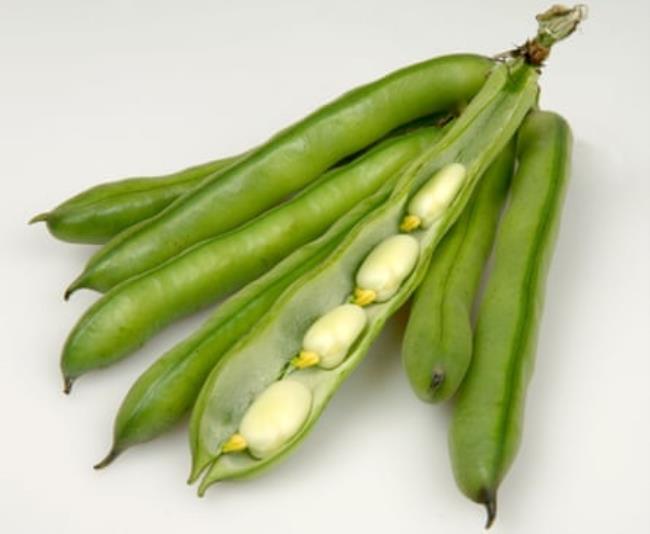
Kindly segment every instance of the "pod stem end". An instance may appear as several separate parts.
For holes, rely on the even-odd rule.
[[[555,5],[546,11],[537,15],[536,19],[539,25],[537,35],[535,39],[539,45],[550,49],[554,44],[570,36],[577,28],[581,22],[587,18],[588,14],[588,7],[584,4],[578,4],[570,7],[559,5]]]
[[[588,7],[584,4],[578,4],[572,7],[560,5],[554,5],[544,12],[537,15],[538,29],[535,37],[526,41],[523,45],[499,54],[493,58],[499,62],[513,58],[523,58],[527,64],[540,68],[550,53],[551,49],[556,43],[565,39],[571,35],[588,15]]]

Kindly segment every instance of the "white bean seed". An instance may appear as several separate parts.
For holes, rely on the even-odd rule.
[[[244,439],[250,453],[254,456],[261,459],[271,454],[280,448],[297,433],[304,423],[310,411],[312,399],[311,391],[302,383],[292,379],[285,379],[272,384],[258,396],[248,409],[241,422],[239,433]]]
[[[372,295],[373,298],[364,298],[362,304],[366,304],[373,301],[386,301],[394,295],[402,283],[411,272],[416,264],[419,252],[419,243],[415,238],[409,235],[399,234],[385,239],[370,252],[362,264],[356,275],[357,295]]]
[[[328,369],[338,366],[346,357],[350,348],[364,329],[367,321],[366,313],[360,306],[352,304],[343,304],[329,311],[313,323],[306,333],[303,340],[303,351],[315,354],[319,366]]]
[[[463,185],[466,175],[466,170],[465,166],[459,163],[452,163],[439,170],[413,197],[409,203],[408,208],[408,214],[407,218],[417,218],[421,227],[425,228],[429,226],[444,212],[454,199]]]

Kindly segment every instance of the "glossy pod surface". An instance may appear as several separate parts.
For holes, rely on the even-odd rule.
[[[120,408],[115,421],[113,446],[107,458],[98,468],[108,463],[125,449],[135,444],[151,440],[177,423],[191,408],[208,374],[226,351],[249,332],[268,311],[285,289],[300,276],[326,259],[356,222],[387,198],[394,182],[390,181],[377,192],[361,202],[332,226],[323,236],[300,248],[267,273],[245,287],[219,306],[213,315],[193,334],[171,349],[143,373],[129,391]]]
[[[386,141],[347,165],[331,171],[291,200],[234,231],[200,244],[157,268],[124,283],[105,295],[91,307],[74,328],[65,345],[62,360],[62,370],[68,381],[89,370],[107,365],[132,351],[171,321],[204,306],[262,274],[298,247],[322,234],[345,213],[396,175],[401,168],[437,139],[438,128],[425,128]]]
[[[494,265],[479,312],[472,364],[461,388],[452,419],[450,438],[450,452],[455,475],[460,488],[472,500],[485,504],[488,512],[488,526],[493,521],[496,510],[496,492],[516,453],[520,442],[526,389],[532,370],[546,277],[560,218],[563,198],[569,174],[571,143],[570,129],[564,119],[553,113],[536,111],[530,114],[523,124],[518,135],[518,167],[513,180],[511,197],[496,238]]]
[[[452,110],[473,97],[482,85],[493,62],[487,58],[471,55],[451,55],[437,58],[399,70],[379,80],[349,92],[280,133],[233,166],[222,176],[179,200],[145,223],[122,233],[91,258],[84,272],[70,287],[69,291],[84,287],[105,291],[122,281],[156,266],[198,242],[212,237],[246,222],[312,181],[337,162],[378,140],[394,129],[418,118],[438,112]]]
[[[525,66],[507,68],[502,65],[496,67],[481,91],[436,147],[425,153],[406,170],[390,199],[357,225],[327,260],[299,279],[287,290],[253,332],[232,349],[217,365],[206,382],[192,412],[190,439],[193,458],[192,481],[207,469],[198,491],[202,494],[208,486],[217,481],[255,475],[283,457],[306,436],[341,383],[361,360],[386,321],[416,288],[424,274],[435,246],[463,210],[480,175],[512,136],[536,97],[536,72]],[[419,255],[415,266],[396,293],[386,302],[375,301],[364,307],[367,315],[367,325],[341,364],[332,370],[315,367],[291,370],[290,361],[300,352],[304,334],[319,317],[352,298],[355,287],[355,274],[364,260],[380,242],[399,233],[411,195],[426,183],[441,169],[451,163],[461,163],[466,169],[466,181],[443,215],[429,227],[411,234],[418,242]],[[301,381],[312,393],[311,411],[301,429],[272,454],[261,460],[245,452],[223,453],[222,448],[238,430],[240,423],[252,401],[278,379],[287,374],[294,380]]]
[[[428,271],[415,295],[403,341],[402,355],[404,367],[412,388],[419,398],[428,402],[436,402],[448,399],[456,392],[470,364],[473,342],[473,331],[471,319],[472,308],[486,262],[492,248],[495,231],[507,192],[514,166],[515,144],[513,140],[506,147],[481,178],[475,193],[463,214],[443,239],[433,255]]]
[[[62,203],[49,212],[34,217],[31,222],[45,222],[51,234],[61,240],[68,242],[98,244],[104,243],[125,229],[157,214],[179,197],[197,187],[207,177],[221,171],[236,161],[239,156],[213,161],[164,176],[130,178],[106,183],[90,188]]]

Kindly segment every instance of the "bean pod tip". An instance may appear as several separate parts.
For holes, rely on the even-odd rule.
[[[75,279],[67,288],[64,293],[64,301],[68,301],[72,295],[74,293],[78,290],[86,287],[85,281],[83,274]]]
[[[67,395],[69,395],[72,389],[75,379],[75,378],[68,376],[63,375],[63,380],[64,385],[63,389],[63,393]]]
[[[100,470],[106,467],[112,463],[121,453],[121,451],[114,448],[113,447],[103,459],[93,466],[93,469]]]
[[[485,530],[489,529],[493,524],[496,518],[497,508],[496,493],[491,490],[485,490],[483,497],[483,503],[485,507],[487,516],[486,519]]]
[[[47,222],[50,216],[50,212],[43,212],[38,214],[33,217],[28,221],[28,225],[31,225],[40,222]]]

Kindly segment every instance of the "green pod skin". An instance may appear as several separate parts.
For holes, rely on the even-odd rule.
[[[365,199],[337,222],[321,237],[302,247],[284,260],[269,272],[245,287],[218,307],[217,311],[193,334],[170,350],[145,371],[134,384],[123,401],[115,420],[113,446],[106,458],[95,467],[102,468],[130,446],[151,440],[171,428],[190,410],[207,376],[223,354],[252,328],[267,312],[280,295],[293,281],[326,258],[354,224],[388,197],[394,183],[391,181],[373,195]]]
[[[45,222],[51,234],[62,241],[87,244],[103,244],[124,230],[157,214],[178,198],[200,186],[203,181],[210,178],[213,174],[221,172],[243,156],[241,155],[222,159],[195,166],[165,176],[130,178],[104,183],[77,194],[50,211],[39,214],[31,219],[28,223]],[[429,126],[448,121],[452,116],[447,113],[427,116],[407,124],[390,133],[388,137],[399,135],[420,127]],[[358,153],[352,154],[337,163],[337,167],[346,164],[373,147],[367,147]]]
[[[52,210],[35,216],[29,223],[45,222],[50,233],[60,240],[74,243],[103,244],[125,229],[158,213],[179,197],[194,189],[207,177],[222,171],[236,161],[240,156],[222,159],[195,166],[165,176],[130,178],[104,183],[84,191],[62,203]]]
[[[472,55],[452,55],[437,58],[399,70],[379,80],[351,91],[281,132],[233,166],[217,180],[207,181],[202,187],[179,199],[157,215],[125,231],[111,241],[90,259],[84,271],[68,288],[67,295],[80,288],[89,288],[104,292],[122,281],[155,267],[196,243],[241,225],[311,182],[340,160],[377,141],[396,128],[424,116],[456,109],[472,98],[481,87],[493,63],[489,58]]]
[[[319,236],[348,211],[391,179],[410,161],[436,140],[439,134],[437,128],[426,128],[385,141],[348,165],[332,170],[288,202],[264,214],[241,228],[202,243],[157,268],[117,286],[94,304],[82,317],[69,336],[64,348],[61,365],[66,384],[83,373],[107,365],[124,357],[173,320],[203,307],[261,275],[297,248]]]
[[[441,242],[434,255],[426,275],[415,294],[404,336],[402,354],[403,364],[412,389],[420,399],[429,402],[440,402],[448,399],[456,392],[470,364],[473,344],[473,332],[471,318],[472,307],[480,282],[484,267],[491,252],[495,233],[514,167],[515,153],[515,144],[513,139],[496,159],[481,179],[476,191],[465,211]]]
[[[464,209],[480,176],[513,135],[537,97],[536,71],[518,62],[513,65],[497,65],[477,96],[435,147],[425,153],[406,169],[390,198],[357,225],[327,259],[288,288],[256,328],[221,359],[208,378],[194,406],[190,423],[190,444],[192,452],[192,470],[189,481],[194,481],[207,469],[199,488],[200,496],[212,484],[222,480],[248,477],[258,474],[285,456],[306,436],[339,386],[360,362],[386,321],[408,298],[423,278],[436,245]],[[419,242],[419,253],[414,269],[390,299],[366,306],[366,326],[341,364],[331,370],[315,367],[293,371],[290,376],[307,387],[312,395],[311,408],[301,429],[281,447],[261,460],[243,452],[221,453],[222,446],[238,429],[245,412],[257,395],[285,374],[292,358],[300,351],[304,334],[316,319],[349,299],[355,287],[355,273],[366,256],[382,240],[398,233],[411,196],[441,168],[453,162],[465,165],[466,173],[463,184],[452,202],[430,227],[410,233]]]
[[[460,391],[451,422],[450,451],[455,476],[460,489],[471,499],[486,506],[489,527],[495,518],[497,490],[516,454],[520,443],[526,388],[532,372],[537,335],[543,303],[544,287],[558,229],[565,189],[568,180],[571,151],[571,132],[565,120],[555,113],[535,111],[527,117],[518,134],[518,167],[513,179],[511,197],[496,237],[495,262],[479,312],[472,363]]]

